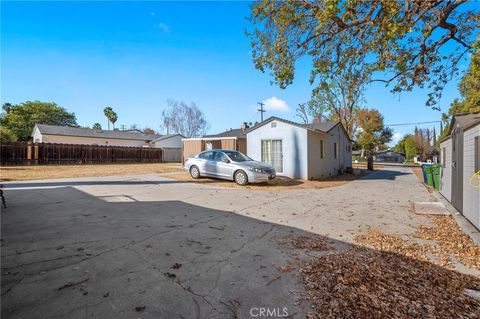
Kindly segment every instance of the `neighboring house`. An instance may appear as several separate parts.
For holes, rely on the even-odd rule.
[[[383,151],[374,153],[373,160],[376,162],[386,162],[403,163],[405,160],[405,154],[391,150],[387,150]]]
[[[183,145],[182,140],[184,136],[180,134],[169,134],[171,135],[167,135],[161,136],[149,142],[150,145],[157,148],[179,148],[181,149]]]
[[[413,159],[414,163],[420,163],[418,164],[425,163],[435,163],[433,164],[439,163],[439,160],[440,152],[437,148],[433,146],[429,146],[429,148],[425,151],[425,155],[420,154],[416,155]]]
[[[275,169],[278,175],[294,178],[309,179],[317,179],[324,178],[341,173],[348,167],[352,166],[351,141],[343,126],[339,122],[323,121],[310,124],[301,124],[275,117],[270,118],[247,130],[247,155],[253,159],[271,164]]]
[[[480,230],[480,187],[474,174],[480,172],[480,112],[473,113],[457,114],[453,116],[447,136],[440,141],[441,159],[441,178],[440,193],[461,213],[475,226]]]
[[[182,162],[182,149],[183,145],[182,140],[184,136],[180,134],[173,134],[169,135],[162,136],[149,142],[149,145],[158,148],[162,148],[162,162]]]
[[[160,137],[159,135],[150,134],[146,134],[134,131],[106,130],[98,130],[87,128],[68,127],[42,124],[36,124],[32,132],[33,142],[38,143],[52,143],[75,144],[98,145],[118,146],[141,147],[149,147],[147,143]]]
[[[226,149],[239,151],[245,154],[247,153],[246,132],[248,125],[244,122],[240,129],[231,129],[215,135],[205,135],[199,138],[189,138],[183,139],[183,161],[190,157],[194,156],[205,150],[214,149]]]

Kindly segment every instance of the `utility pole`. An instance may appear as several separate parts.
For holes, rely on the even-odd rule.
[[[266,112],[263,107],[264,107],[264,103],[262,102],[257,102],[258,105],[260,105],[260,109],[257,110],[261,113],[261,122],[263,122],[263,113]]]
[[[122,131],[124,131],[126,129],[126,125],[120,125]]]

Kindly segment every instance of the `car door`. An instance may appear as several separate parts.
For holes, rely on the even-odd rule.
[[[198,164],[201,174],[205,174],[207,175],[211,174],[211,169],[210,165],[213,158],[213,152],[211,151],[207,151],[200,154],[199,153],[198,160]]]
[[[231,179],[233,175],[233,165],[230,161],[228,157],[222,152],[217,151],[214,155],[214,159],[216,167],[217,176],[222,178]]]

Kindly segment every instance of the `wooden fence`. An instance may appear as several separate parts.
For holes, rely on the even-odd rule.
[[[1,142],[0,147],[0,164],[5,165],[67,164],[114,163],[158,163],[162,162],[162,149],[158,148],[110,146],[66,144],[40,143],[10,142]]]

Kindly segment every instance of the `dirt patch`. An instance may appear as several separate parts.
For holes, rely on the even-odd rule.
[[[397,253],[412,258],[423,261],[429,261],[427,254],[436,254],[437,250],[435,246],[431,245],[421,245],[390,234],[386,234],[376,229],[371,229],[365,234],[359,235],[355,237],[355,241],[360,244],[373,248],[379,251],[392,252]]]
[[[421,167],[410,167],[413,172],[417,177],[419,180],[425,187],[428,191],[428,192],[432,193],[434,190],[434,188],[430,186],[425,184],[424,181],[423,175],[423,171]]]
[[[423,239],[436,241],[440,246],[440,253],[443,255],[448,255],[453,257],[465,266],[475,268],[480,270],[480,246],[476,245],[469,236],[466,235],[451,216],[429,216],[433,223],[432,227],[423,225],[418,228],[417,235]]]
[[[365,162],[360,162],[358,163],[353,163],[352,166],[355,169],[367,169],[367,163]],[[384,165],[374,163],[374,170],[380,169],[384,168]]]
[[[70,178],[81,177],[106,176],[132,174],[138,174],[159,173],[181,171],[181,164],[177,163],[156,163],[154,164],[107,164],[85,165],[58,165],[26,166],[5,166],[1,167],[0,181],[17,181],[30,180],[49,179]]]
[[[454,260],[468,267],[480,270],[480,246],[475,244],[460,228],[451,216],[429,216],[433,223],[433,226],[422,225],[417,230],[415,236],[425,240],[431,241],[431,244],[420,244],[413,241],[404,239],[394,235],[384,233],[374,229],[370,229],[367,233],[355,237],[356,242],[373,248],[378,250],[396,253],[420,260],[432,262],[441,266],[445,266],[449,268],[454,268]]]
[[[291,239],[292,244],[295,248],[304,249],[308,251],[322,251],[329,250],[333,248],[333,242],[325,236],[297,236]]]
[[[303,282],[307,289],[307,299],[314,304],[315,313],[308,315],[309,318],[476,318],[480,315],[480,302],[465,294],[465,289],[480,289],[480,279],[398,254],[367,249],[355,248],[350,250],[329,254],[312,259],[304,264],[300,271]]]
[[[256,189],[260,190],[277,189],[279,190],[284,189],[318,189],[336,187],[344,185],[349,182],[358,179],[367,175],[369,173],[365,170],[355,170],[355,174],[348,174],[340,175],[326,179],[318,180],[307,180],[293,179],[285,177],[278,177],[268,182],[255,184],[250,184],[246,186],[241,186],[232,181],[210,178],[193,179],[188,172],[171,173],[163,175],[165,177],[189,182],[221,187],[240,189]]]

